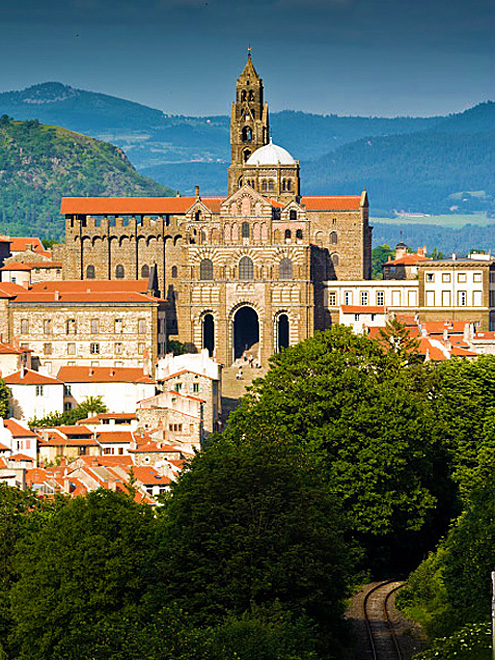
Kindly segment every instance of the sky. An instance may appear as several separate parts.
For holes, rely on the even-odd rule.
[[[495,0],[175,0],[2,0],[0,31],[0,91],[18,90],[40,82],[55,81],[136,101],[174,114],[197,115],[229,114],[237,78],[245,63],[248,45],[252,47],[253,61],[263,80],[271,112],[288,109],[324,114],[388,116],[427,116],[461,111],[482,101],[495,99]]]

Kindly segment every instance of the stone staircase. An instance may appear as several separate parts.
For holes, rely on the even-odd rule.
[[[254,357],[251,368],[249,361],[242,358],[237,359],[231,366],[223,369],[222,378],[222,413],[223,421],[226,422],[230,412],[236,408],[240,399],[246,393],[246,387],[250,385],[254,379],[262,377],[266,374],[267,370],[263,368],[258,368],[255,366],[258,352],[258,345],[256,344],[249,349],[246,353],[247,358],[251,353]],[[236,377],[240,371],[240,366],[242,375],[240,379]]]

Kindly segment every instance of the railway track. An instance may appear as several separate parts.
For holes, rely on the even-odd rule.
[[[405,660],[403,656],[393,624],[390,618],[389,608],[391,596],[404,585],[401,581],[389,580],[380,583],[368,591],[363,600],[363,612],[366,625],[371,653],[372,660]]]

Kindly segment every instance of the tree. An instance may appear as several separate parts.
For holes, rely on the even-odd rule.
[[[174,356],[186,354],[187,350],[186,346],[178,340],[173,339],[167,341],[167,351],[173,354]]]
[[[98,414],[107,412],[108,408],[103,402],[101,396],[90,396],[75,408],[61,413],[51,413],[42,418],[34,418],[28,422],[30,427],[51,427],[65,425],[71,425],[78,421],[87,417],[91,414]]]
[[[13,640],[18,646],[23,660],[54,660],[58,658],[92,658],[95,641],[94,631],[118,617],[134,619],[139,613],[148,580],[154,580],[147,563],[153,544],[154,521],[151,508],[134,503],[128,496],[108,491],[96,491],[70,501],[64,508],[54,514],[45,526],[18,545],[15,566],[18,580],[11,592],[14,625]]]
[[[419,362],[422,359],[419,353],[419,341],[411,335],[410,329],[404,324],[399,321],[396,317],[386,320],[385,329],[379,328],[379,341],[385,351],[391,351],[397,355],[403,365],[415,362]]]
[[[307,454],[267,429],[254,426],[239,440],[227,434],[218,437],[207,450],[195,456],[190,465],[181,475],[159,521],[159,541],[156,562],[160,574],[152,603],[174,602],[187,613],[196,627],[218,626],[224,617],[231,617],[229,636],[241,634],[240,629],[257,621],[268,635],[270,617],[261,625],[263,611],[277,600],[280,614],[295,622],[306,615],[320,631],[324,630],[330,647],[341,626],[342,600],[345,595],[351,553],[344,543],[342,532],[342,519],[337,502],[322,478],[321,471]]]
[[[373,248],[372,253],[372,279],[383,279],[382,265],[395,256],[395,251],[385,244],[380,246]]]
[[[449,479],[449,457],[443,446],[431,405],[429,371],[420,365],[402,366],[401,356],[393,351],[385,352],[379,343],[363,335],[356,335],[348,328],[336,326],[272,357],[272,368],[264,379],[257,381],[229,420],[229,433],[240,439],[253,427],[268,428],[312,453],[324,466],[328,483],[342,503],[355,536],[368,551],[368,559],[375,568],[392,560],[394,555],[404,562],[420,555],[445,525],[451,513],[452,491]]]
[[[11,391],[10,390],[2,379],[0,379],[0,417],[5,418],[9,415],[9,407],[11,395]]]
[[[62,496],[57,496],[53,499],[38,498],[32,490],[21,490],[0,482],[0,647],[8,649],[8,638],[13,626],[10,610],[10,591],[15,581],[15,572],[13,566],[16,544],[37,530],[60,508],[66,503],[67,499]]]

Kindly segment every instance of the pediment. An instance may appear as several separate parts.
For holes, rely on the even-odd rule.
[[[233,204],[241,204],[247,197],[253,206],[261,205],[261,208],[271,208],[273,204],[262,195],[253,189],[250,185],[244,184],[241,188],[225,199],[222,203],[221,207],[222,211],[228,213]]]

